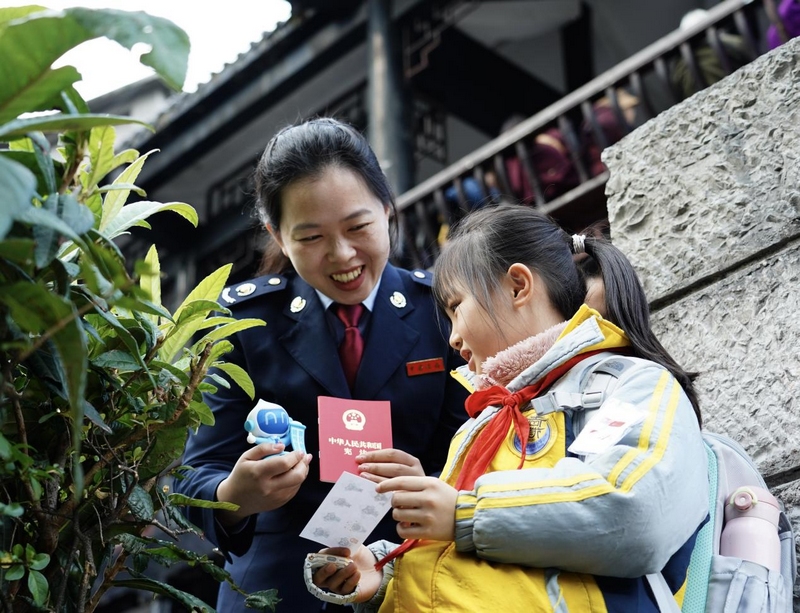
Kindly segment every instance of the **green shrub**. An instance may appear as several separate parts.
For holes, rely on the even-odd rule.
[[[143,41],[153,49],[141,59],[176,89],[184,82],[189,46],[185,33],[167,20],[136,13],[108,10],[71,9],[60,12],[42,12],[41,7],[0,8],[0,143],[8,143],[0,152],[0,457],[0,597],[3,611],[93,611],[109,586],[124,585],[170,596],[193,610],[212,610],[206,603],[142,574],[149,561],[165,565],[184,563],[207,570],[215,580],[231,582],[229,575],[206,557],[180,548],[178,535],[199,531],[180,514],[178,505],[216,506],[170,494],[159,480],[176,469],[188,430],[214,421],[201,393],[215,389],[205,376],[210,366],[218,367],[252,396],[253,384],[243,370],[221,360],[232,347],[226,338],[241,328],[265,324],[259,320],[236,321],[215,302],[226,281],[230,267],[221,268],[200,283],[173,314],[161,305],[159,256],[152,248],[143,262],[128,263],[113,240],[157,212],[170,211],[197,225],[196,211],[186,203],[128,202],[131,192],[146,197],[135,183],[147,156],[132,150],[116,152],[114,125],[135,122],[129,118],[92,114],[72,86],[81,77],[73,67],[50,68],[65,51],[89,39],[104,35],[128,47]],[[248,603],[261,610],[275,606],[275,592],[271,590],[252,595]],[[144,536],[147,527],[158,527],[167,537]],[[214,385],[230,386],[230,381],[215,376]],[[44,110],[59,110],[58,114],[28,115]],[[123,569],[128,579],[116,579]]]

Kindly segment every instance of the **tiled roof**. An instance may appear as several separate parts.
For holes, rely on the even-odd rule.
[[[236,59],[232,62],[225,64],[221,71],[212,74],[208,81],[199,85],[196,91],[175,93],[167,99],[164,110],[160,114],[153,122],[156,131],[161,131],[187,112],[233,81],[239,74],[269,51],[276,44],[292,33],[304,19],[303,15],[293,15],[289,19],[278,24],[274,30],[265,32],[261,39],[252,43],[247,51],[240,53]],[[124,146],[140,149],[154,134],[144,127],[134,134]]]

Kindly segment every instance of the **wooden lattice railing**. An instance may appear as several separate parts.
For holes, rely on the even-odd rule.
[[[438,253],[443,233],[449,223],[480,202],[504,200],[525,201],[549,214],[553,214],[588,192],[602,190],[609,174],[588,159],[587,151],[593,147],[596,153],[611,144],[606,123],[611,117],[621,135],[687,97],[690,93],[708,87],[710,67],[718,79],[757,57],[765,50],[765,0],[726,0],[708,11],[706,16],[687,29],[674,31],[536,114],[522,121],[496,138],[400,196],[397,201],[401,231],[401,260],[408,266],[430,267]],[[549,196],[548,176],[542,176],[542,163],[534,158],[553,133],[560,137],[560,146],[574,176],[569,190],[554,197]],[[626,105],[631,99],[637,100],[635,120]],[[604,201],[596,213],[596,219],[603,219],[606,215]],[[509,178],[509,160],[515,159],[516,175]],[[519,179],[526,183],[525,195],[519,192]],[[484,198],[476,203],[476,193]]]

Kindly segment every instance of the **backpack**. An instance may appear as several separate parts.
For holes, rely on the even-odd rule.
[[[754,462],[737,442],[722,434],[703,432],[709,463],[709,521],[700,531],[691,557],[682,609],[683,613],[724,612],[740,612],[791,613],[793,609],[792,598],[797,566],[793,529],[781,502],[778,529],[781,551],[781,570],[779,574],[758,564],[741,559],[720,555],[720,538],[724,523],[724,511],[729,495],[739,487],[747,485],[768,489]]]
[[[781,502],[778,529],[781,552],[781,569],[778,573],[758,564],[739,558],[719,555],[725,507],[730,494],[738,488],[745,485],[768,489],[754,462],[739,444],[725,435],[704,431],[702,435],[708,456],[709,488],[709,520],[699,532],[688,568],[682,607],[678,605],[661,573],[648,575],[647,579],[662,613],[793,613],[792,601],[797,565],[793,530]],[[622,372],[633,364],[633,360],[615,355],[596,363],[586,376],[580,393],[566,393],[558,389],[558,383],[546,394],[532,401],[534,408],[544,413],[554,410],[570,410],[574,432],[581,431],[592,413],[600,408],[606,395],[612,390]]]

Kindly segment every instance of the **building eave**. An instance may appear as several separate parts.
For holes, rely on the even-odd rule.
[[[178,95],[170,106],[155,122],[156,133],[141,131],[127,145],[142,151],[160,149],[160,154],[149,159],[139,182],[149,190],[159,185],[206,148],[213,146],[216,140],[239,129],[255,114],[275,103],[306,79],[322,70],[362,41],[366,30],[365,11],[360,10],[333,22],[325,15],[313,13],[293,17],[271,33],[193,93]]]

